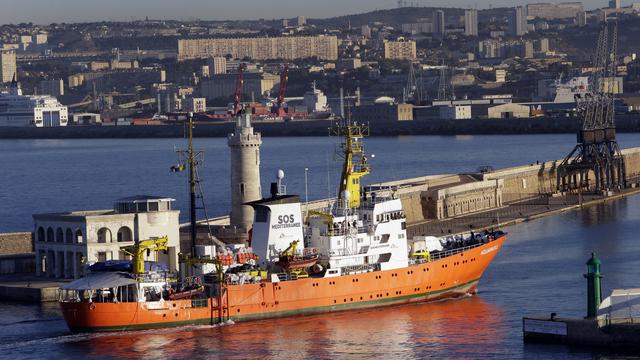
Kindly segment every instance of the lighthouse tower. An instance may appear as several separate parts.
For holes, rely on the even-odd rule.
[[[243,111],[237,118],[235,132],[228,135],[228,145],[230,149],[231,184],[231,211],[230,218],[231,226],[237,228],[239,232],[248,232],[252,225],[254,212],[252,207],[243,204],[262,199],[260,180],[260,146],[262,142],[260,133],[255,133],[251,124],[251,115]]]

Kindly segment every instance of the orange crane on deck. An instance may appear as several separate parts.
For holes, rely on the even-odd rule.
[[[242,96],[244,80],[243,78],[243,74],[246,67],[246,63],[241,63],[238,67],[238,71],[236,80],[234,97],[233,102],[233,116],[237,116],[241,109],[240,104]]]
[[[283,70],[280,76],[280,87],[277,99],[277,104],[274,112],[274,116],[281,117],[287,116],[287,112],[284,107],[284,103],[285,93],[287,88],[288,82],[288,65],[285,65]]]

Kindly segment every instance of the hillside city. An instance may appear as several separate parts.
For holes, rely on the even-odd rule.
[[[184,121],[186,113],[194,113],[198,121],[214,123],[232,121],[234,98],[258,122],[321,120],[349,116],[359,121],[390,125],[398,121],[428,121],[473,119],[553,117],[572,117],[576,111],[576,100],[594,86],[604,87],[616,94],[616,110],[620,114],[637,112],[640,108],[639,64],[636,53],[640,40],[632,34],[640,32],[640,2],[624,7],[614,0],[599,9],[587,10],[581,2],[540,3],[512,8],[470,9],[419,7],[407,1],[399,1],[397,8],[324,19],[305,18],[220,21],[195,20],[185,21],[148,19],[122,22],[30,24],[7,24],[0,26],[0,126],[47,127],[85,125],[162,125]],[[590,84],[591,56],[602,22],[617,22],[617,76],[605,78],[606,84]]]

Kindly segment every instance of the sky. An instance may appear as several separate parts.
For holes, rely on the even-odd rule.
[[[187,20],[196,18],[205,20],[246,19],[272,19],[289,18],[301,15],[311,18],[321,18],[360,13],[378,9],[387,9],[397,7],[397,0],[55,0],[0,0],[0,24],[31,22],[39,24],[48,24],[54,22],[78,22],[144,19],[147,15],[151,19],[166,19]],[[408,0],[421,6],[473,8],[506,7],[535,2],[559,2],[548,0],[537,0],[533,1],[519,0],[513,1],[497,0]],[[606,6],[608,0],[583,0],[586,9]],[[632,0],[622,1],[623,6],[630,4]]]

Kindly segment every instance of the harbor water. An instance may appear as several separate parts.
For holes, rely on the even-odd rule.
[[[70,334],[55,304],[33,305],[0,303],[0,358],[15,359],[57,358],[146,358],[176,358],[180,359],[221,358],[244,359],[253,358],[318,359],[403,358],[580,359],[615,358],[619,356],[598,350],[546,345],[522,344],[521,316],[556,313],[568,316],[583,316],[586,310],[585,262],[593,250],[603,260],[604,289],[638,286],[638,256],[640,252],[637,229],[640,222],[640,196],[621,200],[507,227],[509,239],[481,280],[477,296],[451,301],[235,324],[217,327],[201,326],[111,334]],[[169,167],[176,163],[174,147],[184,147],[183,139],[106,139],[102,140],[44,140],[0,141],[0,163],[3,168],[0,183],[0,232],[31,230],[31,213],[108,208],[117,197],[148,193],[173,197],[183,212],[186,206],[185,174],[169,174]],[[484,165],[500,168],[559,158],[568,153],[575,140],[573,135],[542,135],[538,136],[482,136],[370,138],[366,144],[373,168],[369,183],[433,174],[471,172]],[[333,155],[336,140],[329,138],[265,138],[261,153],[264,190],[279,168],[285,169],[288,192],[304,195],[304,174],[307,167],[309,199],[331,196],[339,173]],[[225,139],[196,139],[195,146],[205,151],[205,163],[200,171],[208,213],[212,216],[228,213],[229,167]],[[623,133],[618,139],[622,147],[640,146],[640,137]]]

